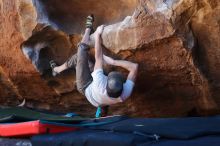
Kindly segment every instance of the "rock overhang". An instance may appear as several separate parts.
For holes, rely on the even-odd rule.
[[[109,1],[97,0],[90,1],[92,0],[85,0],[81,1],[77,0],[46,0],[48,1],[42,0],[34,0],[34,2],[38,12],[38,21],[41,23],[47,23],[51,25],[56,28],[58,28],[63,31],[67,33],[67,34],[80,33],[84,30],[85,26],[85,19],[88,15],[93,14],[95,15],[95,25],[96,27],[101,24],[105,24],[107,25],[119,22],[124,19],[127,15],[132,15],[134,11],[138,4],[138,0],[113,0]]]

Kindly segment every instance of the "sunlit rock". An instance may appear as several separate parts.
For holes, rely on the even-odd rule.
[[[37,20],[37,14],[34,6],[33,5],[32,0],[18,0],[18,13],[20,17],[19,17],[20,19],[21,31],[23,35],[23,36],[25,39],[29,38],[32,34],[32,30],[36,27],[37,23],[36,18]]]
[[[132,16],[128,16],[121,22],[111,25],[105,27],[103,35],[102,34],[103,39],[103,43],[105,47],[116,53],[120,51],[127,50],[131,50],[139,48],[154,41],[170,37],[181,28],[181,32],[188,31],[188,24],[190,20],[190,15],[191,17],[195,11],[194,6],[196,1],[188,0],[181,0],[177,1],[173,0],[165,0],[167,1],[159,0],[150,0],[148,1],[142,0],[135,11]],[[185,19],[180,18],[183,14]],[[94,39],[92,35],[92,39],[94,43]],[[184,15],[188,13],[189,16]]]

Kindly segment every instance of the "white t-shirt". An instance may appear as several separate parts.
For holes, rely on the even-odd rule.
[[[123,90],[121,96],[117,98],[112,98],[108,96],[106,88],[107,84],[107,76],[104,75],[103,70],[104,69],[96,69],[92,74],[93,80],[91,84],[87,87],[85,91],[85,95],[88,100],[92,105],[96,107],[106,105],[110,105],[125,101],[131,94],[134,86],[134,82],[130,80],[126,80],[126,81],[123,86]]]

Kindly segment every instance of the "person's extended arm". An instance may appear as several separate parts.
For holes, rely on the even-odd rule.
[[[103,65],[103,55],[101,43],[101,35],[103,31],[104,27],[103,25],[99,27],[98,27],[95,33],[95,63],[94,70],[99,69],[101,69]]]
[[[115,60],[109,57],[104,55],[104,61],[108,64],[116,66],[120,66],[120,67],[124,68],[129,71],[129,73],[127,79],[128,79],[134,82],[135,81],[138,69],[138,65],[137,63],[133,63],[129,61],[121,60]]]

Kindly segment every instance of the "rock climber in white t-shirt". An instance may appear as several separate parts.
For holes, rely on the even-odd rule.
[[[101,107],[110,105],[125,101],[131,94],[133,89],[137,73],[138,68],[138,64],[129,61],[119,60],[115,60],[107,56],[103,55],[102,46],[102,41],[101,37],[104,27],[103,25],[98,27],[94,34],[95,38],[95,64],[92,64],[92,60],[91,62],[88,55],[89,47],[91,30],[93,25],[94,18],[92,15],[87,17],[87,21],[86,24],[87,28],[81,42],[78,46],[78,50],[77,53],[70,57],[64,64],[60,66],[56,66],[52,67],[54,74],[58,74],[63,71],[69,68],[76,68],[76,82],[77,88],[79,92],[86,96],[87,100],[95,107]],[[117,66],[121,67],[129,71],[127,78],[126,80],[121,73],[113,71],[108,74],[108,76],[104,75],[103,66],[104,62],[110,65]]]

